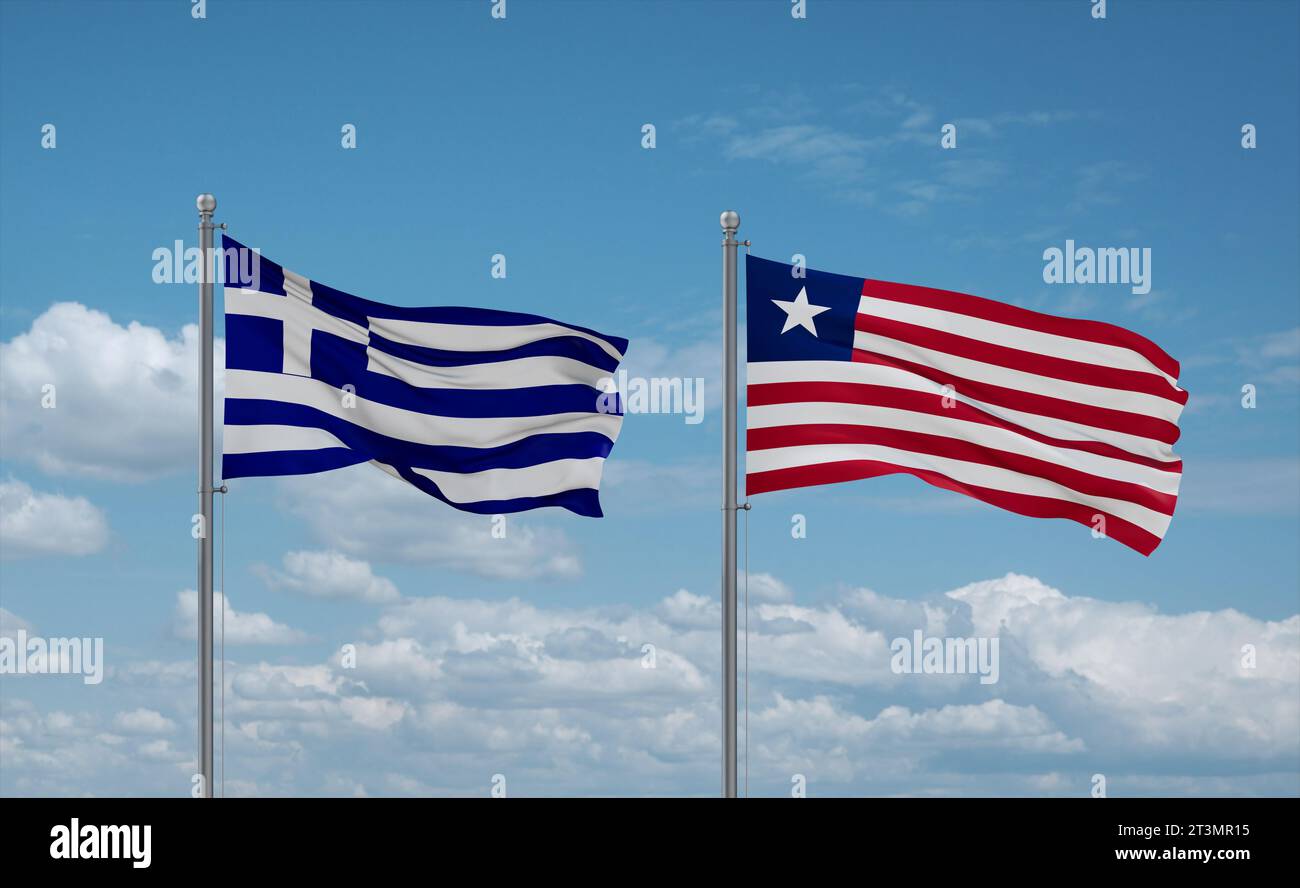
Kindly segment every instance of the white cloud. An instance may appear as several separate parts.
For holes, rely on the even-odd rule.
[[[172,720],[164,716],[159,711],[143,708],[118,713],[113,722],[115,729],[126,733],[141,734],[156,734],[169,733],[175,731],[177,726]]]
[[[893,685],[899,677],[889,670],[889,639],[877,628],[861,624],[838,607],[830,606],[814,608],[789,604],[763,604],[751,610],[750,669],[785,678],[825,682],[846,686]],[[759,620],[753,620],[755,609]]]
[[[748,578],[748,591],[752,599],[761,602],[787,602],[793,600],[793,592],[787,584],[769,573],[751,573]],[[742,571],[738,580],[743,586],[747,579]]]
[[[222,592],[214,592],[214,636],[219,643],[222,635],[223,618],[225,642],[231,645],[254,644],[298,644],[308,640],[305,634],[286,625],[276,622],[266,613],[248,613],[236,611],[226,600]],[[183,590],[177,594],[177,601],[174,613],[174,633],[179,639],[192,640],[197,639],[198,596],[196,590]],[[224,619],[221,613],[224,605]]]
[[[133,321],[123,327],[104,313],[74,302],[55,303],[35,320],[29,330],[0,345],[0,444],[7,456],[33,463],[46,473],[125,481],[141,480],[192,467],[196,421],[198,338],[196,325],[186,325],[175,339],[154,328]],[[216,341],[215,367],[224,367],[224,342]],[[42,407],[47,385],[53,385],[54,407]]]
[[[327,665],[293,666],[258,663],[235,670],[228,679],[227,702],[229,717],[239,724],[239,729],[245,735],[273,744],[284,735],[284,721],[310,726],[308,733],[321,733],[332,723],[369,730],[386,730],[400,721],[410,708],[407,702],[369,693],[362,684]]]
[[[675,627],[704,629],[718,625],[721,617],[721,607],[716,601],[690,592],[684,589],[680,589],[672,595],[664,599],[659,605],[658,614],[668,624]]]
[[[283,570],[278,570],[265,565],[255,565],[254,569],[273,589],[284,589],[311,597],[330,599],[349,599],[375,603],[391,602],[400,597],[397,588],[389,579],[375,576],[368,562],[350,558],[336,551],[290,551],[283,556]]]
[[[1032,577],[1010,574],[1002,578],[972,584],[949,593],[949,597],[970,606],[974,632],[1013,638],[1037,674],[1019,670],[1037,697],[1046,701],[1055,688],[1068,689],[1073,704],[1104,713],[1103,730],[1131,750],[1199,752],[1235,759],[1295,755],[1300,748],[1300,614],[1281,621],[1260,621],[1234,610],[1164,615],[1148,604],[1070,597]],[[1252,644],[1258,656],[1255,667],[1243,666],[1243,647]]]
[[[561,529],[539,524],[536,518],[507,515],[504,539],[493,536],[493,517],[460,512],[371,466],[361,465],[335,471],[326,485],[316,476],[293,477],[280,482],[284,507],[307,522],[318,538],[334,549],[354,557],[434,564],[498,579],[569,578],[581,575],[581,563],[569,538]]]
[[[47,555],[88,555],[102,550],[108,539],[108,525],[104,512],[84,498],[37,492],[21,481],[11,479],[0,482],[0,556],[7,558]]]
[[[862,746],[879,745],[915,752],[959,745],[1037,752],[1075,753],[1084,751],[1083,742],[1067,737],[1053,727],[1051,720],[1034,706],[1018,706],[996,699],[973,705],[947,705],[919,712],[900,706],[887,706],[873,718],[865,718],[842,711],[826,696],[818,696],[803,700],[790,700],[778,692],[771,706],[753,717],[774,735],[816,746],[838,745],[848,743]]]
[[[773,576],[767,599],[751,610],[749,764],[756,794],[788,793],[792,773],[808,777],[810,793],[1086,795],[1090,775],[1103,768],[1126,793],[1300,792],[1294,766],[1300,732],[1300,615],[1281,621],[1258,620],[1232,610],[1163,615],[1149,605],[1070,596],[1032,577],[1010,574],[920,600],[895,598],[860,587],[819,605],[799,604],[795,591]],[[337,653],[324,663],[228,663],[225,687],[228,757],[239,764],[231,792],[266,794],[486,794],[491,773],[507,774],[512,795],[715,793],[718,752],[718,608],[714,598],[680,590],[655,604],[636,608],[540,606],[526,601],[411,596],[383,605],[373,625],[357,632],[355,668],[344,668]],[[64,712],[43,714],[28,703],[7,699],[0,727],[7,762],[5,790],[72,792],[59,775],[94,773],[94,757],[155,787],[173,779],[145,766],[158,759],[180,767],[185,757],[165,742],[137,753],[119,739],[132,725]],[[971,676],[893,674],[888,640],[917,629],[929,635],[996,635],[1001,643],[1000,681],[987,687]],[[154,663],[159,699],[173,699],[184,669]],[[144,670],[124,669],[134,698],[148,694]],[[1242,645],[1256,646],[1256,668],[1241,667]]]
[[[138,750],[139,757],[146,760],[166,764],[175,764],[189,761],[189,754],[175,748],[169,739],[160,738],[143,743]]]

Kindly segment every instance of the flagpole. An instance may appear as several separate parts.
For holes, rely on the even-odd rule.
[[[203,798],[213,797],[213,531],[213,340],[213,268],[212,257],[214,225],[212,221],[217,199],[206,192],[197,197],[196,204],[200,217],[199,231],[201,258],[199,285],[199,335],[200,347],[199,417],[200,456],[199,465],[199,501],[202,528],[198,556],[198,674],[199,712],[199,767],[203,783]]]
[[[737,655],[736,496],[737,398],[736,375],[737,351],[737,241],[735,235],[741,221],[735,211],[726,211],[719,217],[724,236],[722,244],[723,260],[723,449],[724,453],[723,492],[722,641],[723,673],[723,795],[727,798],[737,798]]]

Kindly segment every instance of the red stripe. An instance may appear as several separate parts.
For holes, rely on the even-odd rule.
[[[1124,433],[1173,445],[1178,440],[1180,431],[1177,425],[1168,421],[1146,415],[1083,404],[1073,401],[1030,393],[950,375],[928,366],[907,360],[880,355],[855,348],[852,353],[853,362],[878,364],[908,371],[941,385],[951,385],[960,393],[984,402],[1016,410]]]
[[[1006,510],[1031,517],[1050,518],[1065,518],[1092,528],[1095,515],[1102,514],[1105,518],[1105,531],[1108,536],[1145,555],[1150,555],[1161,541],[1159,537],[1132,523],[1113,515],[1079,504],[1047,497],[1010,493],[960,483],[932,471],[909,468],[883,462],[862,460],[805,466],[746,475],[746,495],[862,479],[897,473],[910,474],[938,487],[961,493]]]
[[[1180,371],[1179,363],[1148,339],[1121,327],[1102,322],[1053,316],[976,296],[937,289],[866,279],[861,295],[943,310],[1041,332],[1130,349],[1140,354],[1162,371],[1176,379]]]
[[[1039,459],[941,435],[887,428],[844,424],[805,424],[747,430],[747,451],[808,445],[851,444],[879,445],[912,452],[934,455],[1007,470],[1053,482],[1081,494],[1124,500],[1167,515],[1173,515],[1177,497],[1137,483],[1112,479]]]
[[[995,416],[964,402],[953,400],[951,407],[944,407],[942,396],[938,394],[864,383],[826,382],[791,382],[748,385],[747,404],[753,406],[815,402],[845,403],[901,409],[964,421],[978,422],[1010,431],[1034,441],[1056,447],[1087,452],[1174,473],[1182,473],[1182,460],[1164,461],[1135,454],[1105,442],[1068,440],[1041,434]]]
[[[1138,392],[1161,397],[1185,406],[1189,394],[1171,385],[1165,377],[1153,373],[1105,366],[1056,357],[985,342],[964,336],[896,320],[859,313],[855,320],[855,330],[881,336],[960,357],[1052,378],[1125,391]]]

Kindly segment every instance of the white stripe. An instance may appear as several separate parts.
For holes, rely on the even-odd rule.
[[[1073,382],[974,360],[904,342],[877,334],[855,331],[854,348],[906,360],[933,368],[941,374],[948,373],[975,381],[1093,406],[1145,415],[1176,423],[1183,406],[1165,398],[1143,393]]]
[[[859,312],[870,316],[885,318],[958,335],[988,343],[1089,364],[1150,373],[1163,377],[1177,389],[1177,380],[1160,369],[1140,353],[1126,347],[1106,344],[1039,331],[931,307],[878,298],[863,296],[860,300]]]
[[[459,504],[542,496],[565,491],[586,488],[599,489],[604,458],[594,457],[585,459],[561,459],[523,468],[486,470],[481,472],[460,474],[415,467],[412,471],[427,478],[436,484],[445,497]]]
[[[551,356],[541,356],[466,365],[440,367],[414,362],[368,347],[368,370],[394,377],[410,385],[425,388],[486,389],[513,389],[536,386],[581,384],[596,388],[599,381],[611,378],[609,372],[570,358]]]
[[[755,362],[747,365],[748,384],[752,385],[789,382],[836,382],[878,385],[933,394],[937,396],[946,395],[1005,421],[1044,435],[1063,439],[1106,443],[1137,455],[1168,462],[1175,460],[1171,445],[1154,439],[1095,427],[1072,421],[1015,410],[981,401],[957,391],[944,391],[944,386],[909,371],[877,364],[845,361],[790,361],[786,362]]]
[[[368,400],[354,395],[355,407],[343,407],[344,392],[324,382],[313,378],[258,371],[226,369],[226,397],[280,401],[306,405],[387,436],[419,444],[464,446],[480,448],[498,446],[520,440],[534,434],[594,431],[616,441],[622,422],[621,414],[570,413],[520,417],[465,418],[428,415]]]
[[[1079,504],[1124,519],[1162,538],[1172,517],[1126,500],[1083,494],[1052,481],[992,466],[876,445],[805,445],[792,447],[749,452],[746,456],[746,474],[850,460],[874,460],[911,468],[933,471],[960,482],[1010,493],[1036,495]]]
[[[319,428],[270,424],[246,425],[228,425],[223,426],[222,447],[223,453],[232,454],[284,451],[301,451],[348,446],[329,432]]]
[[[1177,495],[1181,475],[1088,452],[1053,446],[1005,429],[952,416],[942,416],[895,408],[842,403],[802,402],[748,407],[747,428],[752,429],[819,424],[839,424],[885,428],[936,435],[1033,458],[1100,477],[1137,484],[1159,492]]]
[[[555,323],[503,326],[462,325],[372,317],[368,319],[370,329],[387,339],[404,344],[454,351],[499,351],[558,336],[570,336],[588,340],[597,344],[610,356],[621,361],[623,356],[614,346],[602,338]]]

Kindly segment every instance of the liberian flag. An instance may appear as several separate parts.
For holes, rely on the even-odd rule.
[[[1023,515],[1076,520],[1149,556],[1164,537],[1176,505],[1182,465],[1172,450],[1187,392],[1178,387],[1179,363],[1143,336],[1107,323],[1057,317],[961,293],[818,272],[747,255],[748,357],[746,479],[749,494],[903,473]]]
[[[225,263],[226,357],[223,448],[223,478],[313,473],[367,461],[460,510],[493,515],[555,505],[585,516],[602,516],[598,493],[604,463],[622,427],[621,406],[600,384],[613,375],[627,348],[627,340],[533,315],[476,308],[394,306],[362,299],[300,276],[223,237]]]

